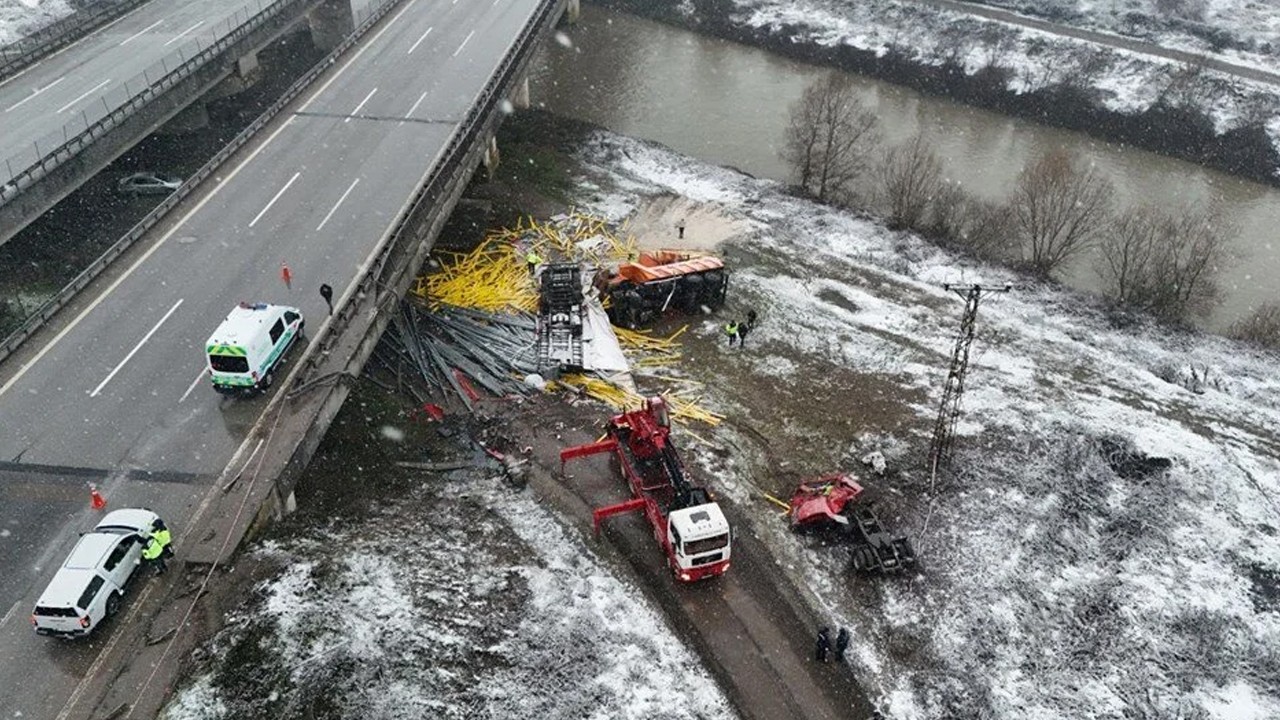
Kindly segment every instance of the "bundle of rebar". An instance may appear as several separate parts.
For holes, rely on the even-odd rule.
[[[600,218],[574,212],[539,222],[532,218],[519,219],[514,227],[491,231],[475,250],[467,253],[439,253],[433,258],[436,269],[419,278],[412,293],[420,302],[405,302],[376,353],[387,368],[412,368],[431,390],[445,397],[455,393],[469,409],[479,397],[472,383],[497,396],[530,394],[534,389],[523,378],[537,371],[535,314],[540,296],[527,260],[531,252],[544,261],[582,262],[601,268],[636,256],[636,239]],[[699,406],[698,384],[668,375],[651,374],[654,369],[670,367],[681,358],[679,339],[687,326],[664,338],[648,332],[614,328],[632,366],[643,375],[660,381],[676,422],[698,421],[716,425],[722,417]],[[560,382],[622,411],[642,406],[645,397],[615,383],[582,375],[566,375]],[[420,403],[428,399],[415,389]]]
[[[388,368],[400,369],[407,365],[431,388],[443,395],[456,394],[469,410],[479,397],[472,382],[495,396],[526,395],[533,389],[522,380],[525,376],[536,371],[534,344],[535,319],[527,313],[493,313],[441,303],[430,312],[423,312],[414,302],[404,302],[398,315],[393,319],[376,352],[379,361]],[[423,403],[428,398],[415,393]]]

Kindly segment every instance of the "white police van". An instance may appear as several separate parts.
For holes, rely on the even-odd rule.
[[[242,303],[233,309],[206,342],[206,361],[214,389],[225,394],[241,393],[252,394],[264,390],[272,384],[273,376],[285,353],[301,334],[305,321],[300,311],[293,307],[263,303]]]
[[[37,634],[67,637],[86,636],[104,620],[117,612],[126,587],[141,561],[142,552],[158,518],[155,512],[141,508],[115,510],[106,515],[91,532],[83,534],[38,600],[32,612],[32,624]]]

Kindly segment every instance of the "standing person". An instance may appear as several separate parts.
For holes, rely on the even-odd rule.
[[[173,551],[171,547],[171,534],[163,520],[157,518],[153,524],[153,530],[151,537],[161,544],[162,557],[170,559],[173,555]]]
[[[818,631],[815,649],[815,661],[826,664],[830,648],[829,631],[827,627],[823,626]]]
[[[747,313],[746,320],[746,324],[753,328],[756,323],[758,316],[754,309],[750,309]]]
[[[739,324],[735,321],[730,321],[724,326],[724,330],[729,340],[729,346],[732,347],[739,338]]]
[[[752,329],[752,325],[749,320],[747,322],[740,324],[738,332],[739,346],[744,347],[746,338]]]
[[[164,547],[153,532],[148,538],[142,554],[142,559],[151,566],[155,568],[155,575],[161,575],[167,570],[164,554]]]
[[[844,626],[839,628],[835,645],[835,655],[838,663],[844,663],[845,659],[845,654],[850,643],[850,634]]]
[[[684,239],[685,225],[685,220],[682,218],[677,221],[678,239]]]
[[[528,269],[531,274],[536,275],[538,267],[542,264],[543,260],[536,252],[534,249],[530,248],[525,257]]]

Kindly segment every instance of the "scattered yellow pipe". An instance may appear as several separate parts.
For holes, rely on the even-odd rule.
[[[791,509],[789,504],[768,493],[762,493],[763,497],[769,501],[777,505],[789,513]]]

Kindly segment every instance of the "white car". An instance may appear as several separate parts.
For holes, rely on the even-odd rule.
[[[147,509],[136,508],[117,510],[107,514],[91,532],[84,533],[38,600],[32,614],[32,623],[37,634],[70,637],[87,635],[106,618],[116,613],[128,583],[141,563],[142,552],[158,518],[157,514]]]
[[[167,195],[173,192],[182,184],[181,180],[175,177],[149,172],[138,172],[120,179],[117,184],[117,191],[125,195]]]

